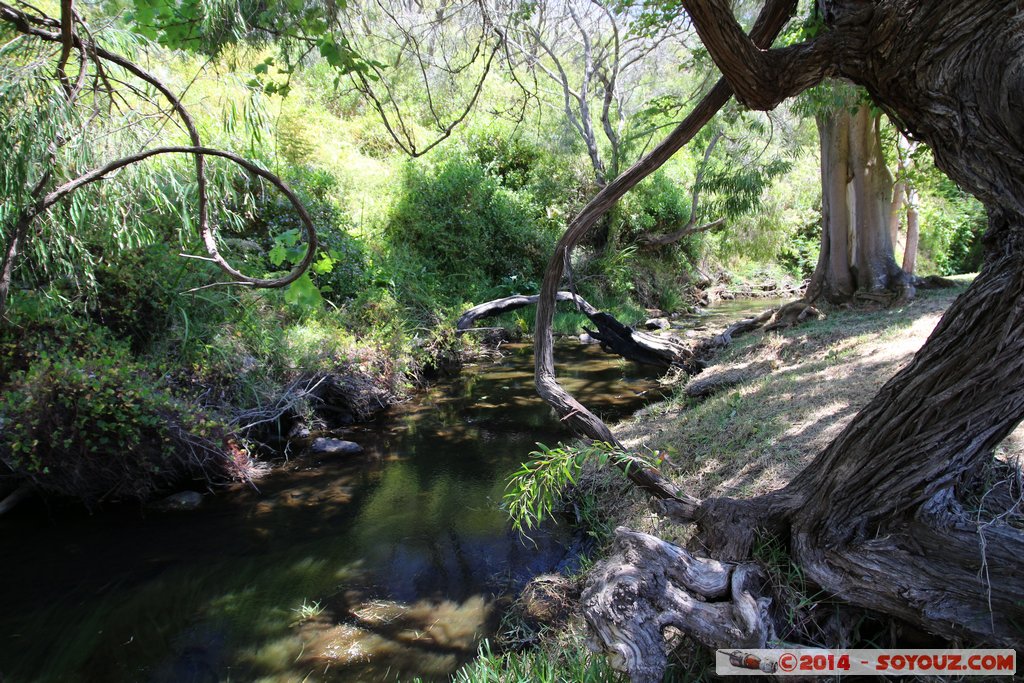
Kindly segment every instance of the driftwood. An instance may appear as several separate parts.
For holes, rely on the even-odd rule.
[[[692,371],[699,367],[693,364],[694,355],[690,344],[670,335],[656,335],[637,330],[622,323],[609,314],[598,310],[579,295],[564,290],[556,293],[556,301],[572,301],[580,312],[586,315],[595,326],[596,330],[584,329],[591,337],[599,342],[604,350],[642,364],[665,368],[676,366]],[[477,305],[462,314],[455,325],[459,334],[468,332],[476,321],[537,303],[538,296],[514,295]]]
[[[604,350],[641,364],[664,368],[677,367],[690,374],[698,374],[706,365],[706,361],[721,348],[730,344],[733,338],[763,327],[765,331],[779,330],[821,315],[814,307],[802,301],[796,301],[777,308],[771,308],[758,316],[736,322],[719,334],[695,344],[667,334],[652,334],[621,323],[613,316],[596,308],[580,296],[566,291],[558,291],[556,301],[572,301],[598,329],[583,328],[587,335],[599,342]],[[473,325],[476,321],[538,303],[538,295],[513,295],[474,306],[462,314],[456,324],[457,333],[461,334],[474,330]]]
[[[943,289],[956,287],[958,283],[953,280],[936,275],[931,275],[926,277],[912,276],[912,280],[913,286],[917,289]]]
[[[763,648],[774,635],[767,610],[772,600],[760,595],[764,580],[758,567],[751,563],[736,564],[695,557],[684,549],[650,535],[619,527],[616,534],[610,558],[598,563],[590,573],[582,595],[583,612],[600,649],[608,653],[612,667],[628,674],[632,683],[655,683],[662,680],[668,657],[665,629],[672,626],[710,648]]]
[[[536,304],[538,299],[538,295],[514,295],[480,304],[469,309],[460,316],[456,324],[457,333],[463,333],[472,329],[476,321],[480,319],[497,316],[503,313]],[[556,302],[573,301],[581,312],[589,316],[597,312],[598,310],[581,297],[568,291],[560,291],[556,293]]]
[[[710,371],[691,381],[686,385],[685,392],[687,397],[697,399],[705,399],[733,387],[768,375],[772,369],[772,365],[769,361],[747,364],[743,366]]]
[[[683,368],[692,373],[700,370],[693,364],[694,354],[690,345],[672,335],[657,335],[637,330],[621,323],[608,313],[596,312],[588,317],[597,326],[597,330],[584,329],[586,333],[600,342],[603,349],[639,363],[666,368],[674,366]]]
[[[819,319],[823,315],[814,307],[802,300],[797,300],[776,308],[770,308],[754,318],[744,319],[731,325],[721,333],[702,343],[702,348],[698,355],[712,351],[730,344],[734,337],[745,334],[763,327],[766,332],[784,329],[803,322],[811,318]]]

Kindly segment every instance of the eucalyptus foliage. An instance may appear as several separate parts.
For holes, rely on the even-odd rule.
[[[504,505],[517,532],[525,533],[538,527],[543,521],[553,518],[556,508],[561,504],[565,489],[577,484],[584,466],[589,463],[601,469],[613,464],[628,473],[631,468],[640,467],[656,468],[655,463],[638,453],[626,452],[609,443],[594,442],[581,446],[566,446],[560,443],[554,449],[538,442],[538,450],[530,453],[530,457],[509,479],[504,497]]]

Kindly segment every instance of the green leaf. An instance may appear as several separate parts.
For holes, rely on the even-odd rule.
[[[322,306],[323,302],[323,298],[319,290],[310,278],[308,273],[304,273],[301,277],[294,282],[285,290],[284,297],[285,301],[290,304],[306,308],[316,308]]]
[[[284,263],[287,253],[286,247],[278,241],[273,248],[268,253],[268,257],[273,266],[280,266]]]

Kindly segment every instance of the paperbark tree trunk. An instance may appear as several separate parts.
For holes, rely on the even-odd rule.
[[[834,303],[847,302],[859,293],[876,296],[907,296],[909,285],[894,257],[892,218],[894,183],[885,163],[880,134],[880,113],[872,114],[868,106],[861,106],[853,115],[844,107],[816,116],[821,147],[822,201],[822,237],[819,261],[806,297],[812,301],[821,296]]]
[[[919,245],[920,232],[919,217],[918,195],[915,189],[910,185],[906,186],[907,232],[902,265],[903,272],[913,277],[916,266],[916,257]]]

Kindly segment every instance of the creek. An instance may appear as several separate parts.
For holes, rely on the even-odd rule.
[[[0,681],[203,683],[221,681],[334,681],[443,680],[474,655],[481,639],[494,634],[504,605],[532,576],[576,567],[586,538],[566,524],[544,526],[527,540],[512,531],[500,505],[507,479],[539,441],[550,446],[572,438],[534,392],[532,348],[526,344],[502,345],[500,360],[477,364],[343,435],[365,447],[361,455],[310,457],[299,453],[258,481],[206,498],[198,510],[160,513],[123,505],[110,505],[93,514],[31,502],[0,519],[4,558],[0,566]],[[597,346],[558,343],[557,360],[566,387],[606,420],[621,418],[661,396],[655,372],[604,354]],[[768,306],[770,302],[732,302],[699,321],[710,328]]]

